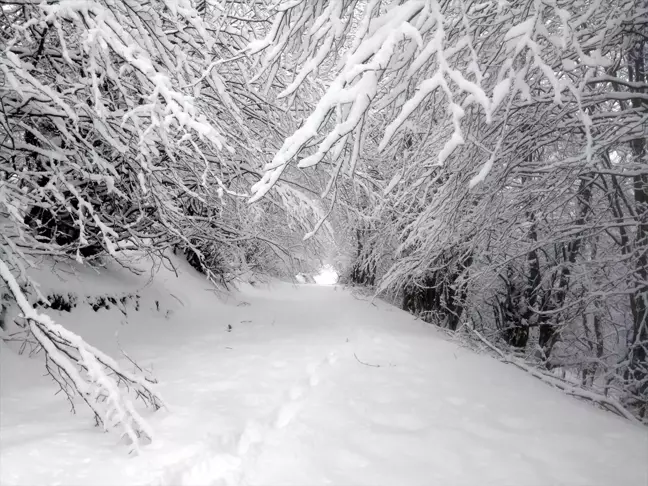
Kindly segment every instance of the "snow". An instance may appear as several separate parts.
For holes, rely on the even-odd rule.
[[[493,91],[493,95],[491,105],[491,111],[494,112],[500,104],[506,97],[509,93],[511,85],[511,78],[505,78],[496,85]]]
[[[215,292],[195,270],[172,256],[151,282],[148,270],[138,277],[111,263],[98,273],[80,266],[44,265],[35,276],[46,295],[54,289],[79,296],[79,303],[71,313],[50,311],[54,319],[117,359],[120,346],[145,369],[154,373],[169,409],[141,412],[154,431],[154,441],[134,457],[116,435],[92,427],[92,415],[79,403],[75,417],[43,372],[41,359],[16,355],[7,344],[0,344],[1,415],[0,482],[4,485],[60,484],[65,485],[398,485],[606,485],[643,486],[647,480],[648,437],[645,429],[561,393],[513,367],[458,345],[443,333],[382,301],[372,302],[338,286],[295,285],[276,281],[267,284],[243,285],[233,293]],[[130,305],[126,316],[117,308],[93,310],[81,300],[90,296],[138,294],[139,310]],[[146,270],[147,261],[130,263]]]
[[[522,22],[510,28],[504,37],[504,40],[507,41],[521,37],[525,37],[528,38],[533,29],[535,18],[528,18]]]
[[[562,63],[563,67],[566,71],[571,71],[576,70],[577,66],[576,62],[570,59],[562,59]]]

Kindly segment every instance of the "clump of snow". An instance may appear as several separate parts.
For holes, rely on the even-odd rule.
[[[577,65],[573,60],[565,58],[562,61],[563,68],[567,71],[572,71],[576,69]]]

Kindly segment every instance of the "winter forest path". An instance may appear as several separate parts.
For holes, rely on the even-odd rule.
[[[9,447],[3,454],[3,484],[132,484],[169,486],[206,485],[368,485],[471,485],[524,486],[571,485],[646,485],[648,442],[645,430],[556,391],[514,368],[461,347],[430,327],[388,304],[355,298],[350,292],[337,288],[276,283],[270,288],[246,288],[228,305],[190,299],[191,289],[185,289],[184,306],[173,317],[174,324],[145,340],[132,333],[129,348],[141,363],[153,369],[170,409],[149,416],[157,437],[140,457],[126,457],[111,435],[91,433],[80,419],[60,415],[75,431],[55,432],[56,439],[21,441],[21,432],[10,424],[11,410],[3,412],[3,438]],[[17,462],[24,454],[41,461],[21,474]],[[40,393],[32,387],[15,393]]]

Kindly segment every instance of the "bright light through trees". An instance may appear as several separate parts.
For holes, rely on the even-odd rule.
[[[323,265],[318,274],[314,276],[316,283],[320,285],[333,285],[337,283],[339,278],[338,272],[330,265]]]

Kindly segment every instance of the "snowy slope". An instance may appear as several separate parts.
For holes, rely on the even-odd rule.
[[[39,359],[20,358],[3,343],[0,348],[1,419],[0,482],[4,485],[327,485],[512,485],[645,486],[648,481],[648,439],[646,430],[560,393],[512,367],[458,346],[411,316],[384,303],[363,301],[337,287],[275,283],[269,286],[247,286],[227,296],[216,296],[211,286],[185,264],[174,260],[179,276],[163,267],[151,283],[149,273],[136,277],[113,265],[98,275],[86,269],[57,271],[63,282],[45,267],[39,276],[45,292],[57,289],[89,299],[101,295],[138,295],[137,312],[134,298],[125,304],[126,315],[114,306],[95,310],[81,301],[72,312],[53,312],[55,318],[113,355],[120,354],[114,335],[133,358],[156,375],[169,410],[147,415],[157,436],[139,457],[131,457],[116,436],[93,429],[90,414],[79,405],[77,417],[68,412],[69,407],[43,373]]]

